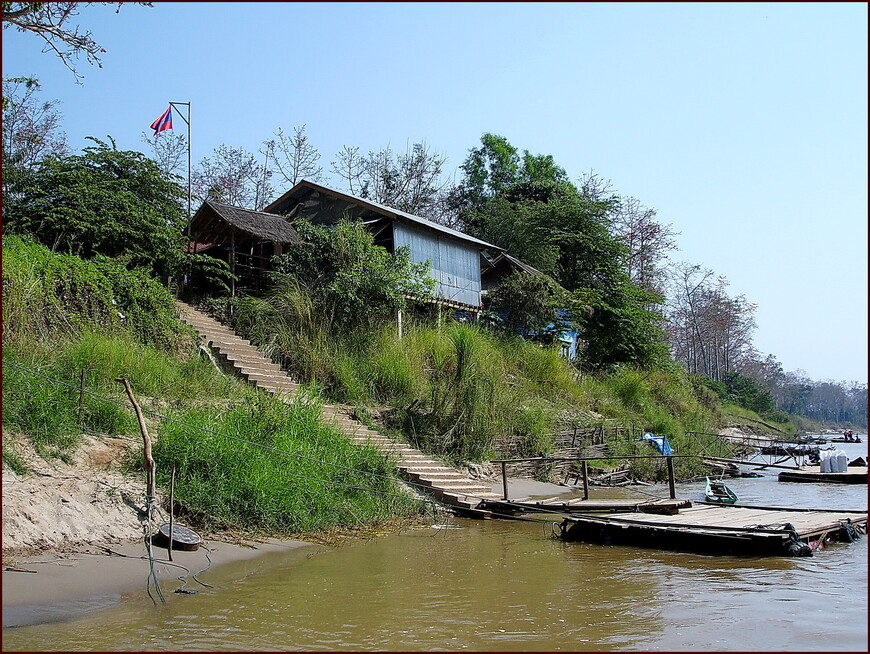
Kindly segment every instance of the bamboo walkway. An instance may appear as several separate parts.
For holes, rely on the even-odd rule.
[[[395,465],[405,479],[458,513],[474,518],[490,518],[491,512],[480,507],[482,500],[499,499],[489,486],[470,479],[466,475],[436,459],[427,455],[405,443],[389,438],[370,428],[351,416],[352,407],[324,405],[322,411],[323,419],[344,433],[353,442],[374,447],[395,461]],[[176,307],[183,321],[197,330],[205,346],[222,369],[233,372],[266,392],[289,399],[295,394],[300,386],[280,366],[272,362],[252,344],[212,318],[183,302],[176,300]]]

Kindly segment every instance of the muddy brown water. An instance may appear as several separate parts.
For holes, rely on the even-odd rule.
[[[868,537],[851,544],[833,544],[812,558],[745,558],[702,555],[556,541],[550,535],[551,518],[534,522],[450,520],[447,524],[429,526],[332,549],[314,547],[221,566],[198,575],[211,589],[189,583],[196,595],[171,592],[183,584],[163,585],[167,604],[155,607],[143,589],[118,596],[91,598],[43,612],[47,622],[3,629],[3,651],[60,651],[93,650],[157,651],[280,650],[327,651],[602,651],[625,650],[670,651],[868,651]],[[867,487],[780,483],[772,470],[760,478],[727,481],[745,504],[867,510]],[[704,482],[678,485],[678,496],[700,501]],[[635,497],[638,489],[592,490],[594,494]],[[853,458],[867,453],[865,444],[840,446]],[[665,497],[666,485],[641,489]]]

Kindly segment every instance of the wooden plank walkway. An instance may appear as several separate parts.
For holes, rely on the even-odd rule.
[[[559,527],[562,539],[629,545],[712,554],[763,555],[812,555],[812,549],[800,543],[809,543],[821,538],[849,541],[866,532],[868,516],[866,511],[835,511],[743,506],[729,506],[698,504],[681,510],[675,515],[627,512],[604,516],[583,515],[566,517]]]
[[[353,442],[361,446],[373,447],[392,459],[401,475],[416,489],[433,497],[447,507],[462,515],[475,518],[490,518],[490,512],[479,507],[482,500],[498,498],[488,484],[479,482],[436,459],[427,455],[405,443],[389,438],[370,428],[351,416],[352,407],[325,405],[321,408],[323,419],[344,434]],[[216,365],[245,379],[264,391],[288,399],[292,398],[299,386],[286,372],[270,360],[251,343],[217,321],[184,302],[176,300],[176,307],[182,320],[196,329]]]

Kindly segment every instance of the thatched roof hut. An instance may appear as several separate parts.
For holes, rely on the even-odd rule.
[[[302,242],[295,230],[283,216],[271,213],[250,210],[206,200],[197,211],[191,222],[191,236],[198,242],[219,245],[235,245],[239,247],[248,244],[266,241],[278,244],[298,244]]]

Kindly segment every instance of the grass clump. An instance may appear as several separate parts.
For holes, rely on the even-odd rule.
[[[385,521],[399,514],[411,515],[420,511],[420,506],[411,496],[401,491],[393,475],[391,463],[373,449],[353,446],[341,433],[320,423],[318,407],[302,399],[288,405],[265,396],[250,396],[244,404],[227,411],[194,409],[179,416],[180,422],[163,422],[153,450],[160,484],[167,484],[172,465],[177,468],[176,496],[186,512],[194,515],[200,523],[210,527],[235,528],[285,534],[357,526]]]

